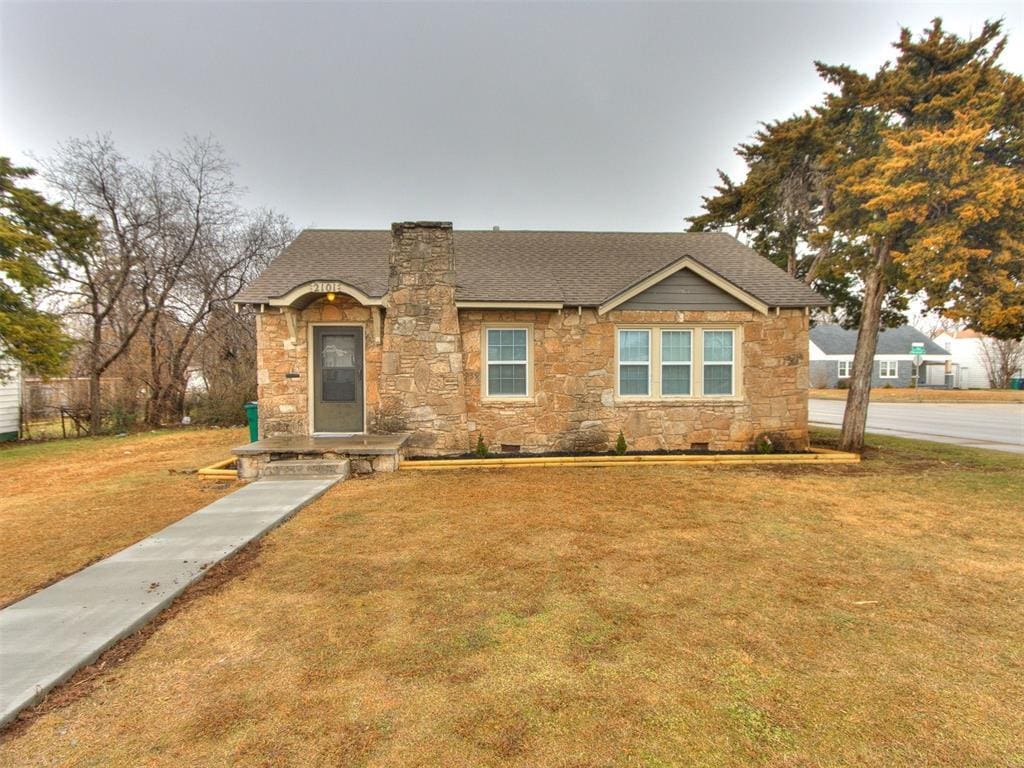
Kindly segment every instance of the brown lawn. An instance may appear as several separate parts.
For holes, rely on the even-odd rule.
[[[898,402],[917,401],[921,402],[984,403],[1024,403],[1024,391],[1016,390],[961,390],[898,388],[883,388],[871,389],[871,401],[880,402]],[[825,399],[845,400],[848,390],[840,389],[811,389],[809,397]]]
[[[230,456],[229,449],[246,441],[245,432],[235,429],[194,429],[137,434],[122,438],[64,440],[7,447],[0,450],[0,605],[8,604],[60,576],[76,571],[97,559],[112,554],[196,510],[230,490],[230,484],[205,481],[194,475],[172,474],[170,470],[194,469]]]
[[[407,472],[345,482],[266,538],[253,562],[218,590],[196,597],[78,701],[45,712],[0,743],[0,763],[11,766],[183,766],[1004,766],[1024,764],[1024,561],[1024,460],[1014,456],[875,437],[869,460],[857,466],[766,468],[645,467]]]

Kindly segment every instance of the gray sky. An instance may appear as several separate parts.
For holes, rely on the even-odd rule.
[[[463,228],[678,230],[716,180],[715,169],[740,170],[730,149],[755,131],[758,121],[784,117],[813,103],[823,89],[811,63],[816,59],[872,70],[890,55],[901,24],[919,31],[937,14],[958,34],[977,32],[985,19],[1003,17],[1011,39],[1003,65],[1024,72],[1024,3],[929,3],[427,4],[260,3],[98,4],[15,3],[0,1],[0,152],[25,162],[28,152],[44,157],[63,139],[109,131],[123,152],[138,157],[176,145],[185,134],[215,135],[238,165],[238,178],[249,190],[247,203],[281,210],[301,226],[382,228],[400,219],[446,219]]]

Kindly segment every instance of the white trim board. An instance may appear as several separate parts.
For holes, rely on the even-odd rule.
[[[320,296],[329,293],[342,294],[350,296],[364,306],[384,306],[385,302],[382,298],[373,298],[351,285],[342,281],[330,280],[307,281],[307,282],[297,286],[281,296],[269,299],[268,305],[278,307],[291,307],[297,301],[305,296],[312,295]]]

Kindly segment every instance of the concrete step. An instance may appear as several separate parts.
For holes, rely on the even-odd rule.
[[[272,461],[266,464],[261,473],[262,477],[306,477],[325,476],[347,478],[350,474],[350,461],[346,459],[291,459],[285,460]]]

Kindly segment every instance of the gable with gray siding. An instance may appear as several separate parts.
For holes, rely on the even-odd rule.
[[[690,270],[683,268],[620,305],[617,309],[632,310],[749,310],[750,307],[720,288],[714,285]]]

